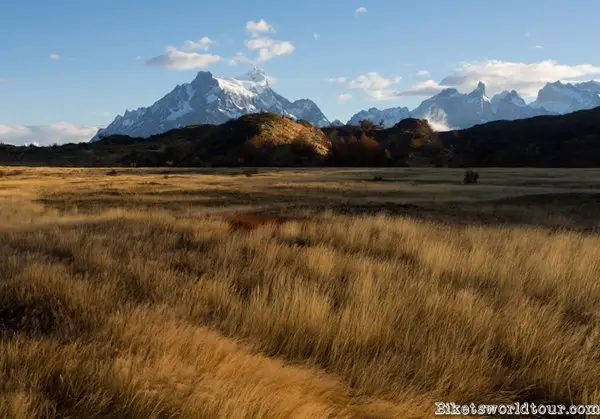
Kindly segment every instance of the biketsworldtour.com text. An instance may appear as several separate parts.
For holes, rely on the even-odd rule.
[[[460,416],[493,415],[582,415],[600,415],[600,405],[569,405],[551,404],[529,403],[493,404],[477,404],[473,403],[467,404],[462,404],[450,402],[437,402],[435,405],[435,415],[456,415]]]

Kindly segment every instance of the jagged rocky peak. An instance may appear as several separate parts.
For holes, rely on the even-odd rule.
[[[470,95],[473,96],[486,96],[486,86],[484,82],[480,81],[479,81],[476,87],[471,93]]]

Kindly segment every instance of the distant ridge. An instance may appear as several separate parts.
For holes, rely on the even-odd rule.
[[[158,167],[321,166],[350,166],[505,167],[600,167],[600,107],[564,115],[544,116],[512,121],[498,121],[477,125],[468,129],[436,132],[426,120],[409,118],[387,129],[368,124],[318,128],[303,120],[298,121],[272,113],[249,114],[219,125],[194,125],[143,138],[115,135],[108,136],[97,142],[47,147],[0,145],[0,165],[18,165],[88,167]]]

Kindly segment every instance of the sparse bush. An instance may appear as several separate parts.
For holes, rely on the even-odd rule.
[[[477,172],[472,169],[468,169],[465,173],[463,183],[466,184],[476,184],[478,183],[479,175]]]
[[[174,162],[172,160],[169,160],[165,161],[164,165],[167,167],[172,167],[174,166]]]
[[[131,162],[130,165],[131,168],[133,168],[137,167],[137,163],[135,162]]]
[[[106,174],[108,176],[117,176],[118,174],[118,172],[114,169],[109,170]]]
[[[384,180],[383,176],[379,175],[374,175],[372,181],[375,182],[379,182],[384,181]]]

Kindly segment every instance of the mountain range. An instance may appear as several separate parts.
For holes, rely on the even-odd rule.
[[[221,124],[244,115],[265,112],[277,113],[295,120],[305,120],[318,127],[337,126],[345,125],[340,121],[330,122],[317,105],[309,99],[302,99],[292,102],[274,91],[264,70],[255,68],[249,72],[236,78],[217,77],[209,72],[199,72],[193,81],[180,85],[149,107],[144,107],[119,115],[105,128],[98,131],[92,142],[111,135],[122,135],[145,138],[177,128],[202,124]],[[471,93],[462,93],[454,88],[448,88],[424,101],[412,111],[405,107],[397,107],[380,110],[375,107],[355,113],[346,124],[357,125],[363,120],[369,120],[386,128],[392,127],[400,121],[409,118],[427,119],[437,130],[462,129],[497,120],[514,120],[546,115],[564,114],[600,106],[600,83],[595,81],[576,83],[557,82],[545,85],[539,92],[536,100],[528,105],[516,90],[502,92],[491,98],[487,96],[485,83],[480,82]]]
[[[516,90],[501,92],[490,99],[486,93],[486,86],[481,81],[472,92],[465,94],[453,88],[448,88],[424,101],[415,109],[411,111],[404,107],[398,107],[380,110],[375,108],[357,113],[350,119],[349,123],[354,124],[361,120],[366,119],[376,123],[383,122],[384,128],[392,127],[403,118],[423,118],[435,123],[439,123],[449,128],[464,129],[478,124],[500,120],[513,120],[530,118],[536,116],[565,114],[600,106],[600,83],[595,81],[571,84],[558,81],[554,83],[547,83],[539,92],[536,100],[528,105]]]

